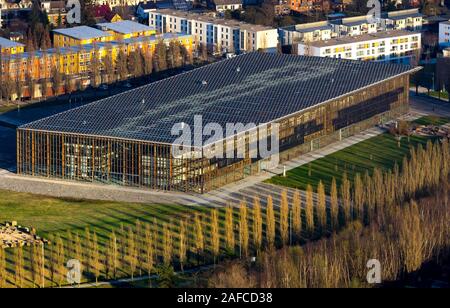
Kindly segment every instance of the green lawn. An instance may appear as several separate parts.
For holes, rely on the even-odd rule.
[[[209,207],[194,207],[171,205],[145,204],[116,202],[96,201],[56,198],[37,195],[0,190],[0,222],[16,220],[20,225],[36,228],[38,234],[46,238],[58,234],[66,241],[68,231],[79,234],[83,245],[85,245],[85,228],[89,227],[91,232],[95,231],[98,235],[100,250],[104,252],[112,229],[119,235],[120,225],[123,224],[126,231],[128,226],[135,226],[136,220],[140,220],[142,224],[149,223],[158,230],[159,238],[158,237],[159,256],[161,256],[162,246],[162,235],[163,225],[166,221],[173,233],[175,243],[178,233],[179,223],[182,218],[192,218],[194,213],[209,212]],[[6,249],[8,264],[12,276],[14,266],[12,261],[14,249]],[[24,248],[27,267],[29,268],[28,248]],[[205,241],[210,237],[205,225]],[[26,286],[32,286],[28,276]],[[66,255],[67,260],[74,257]],[[126,272],[119,276],[128,276]],[[222,211],[219,218],[223,219]],[[192,228],[192,223],[187,227]],[[47,280],[47,285],[51,284]]]
[[[435,125],[439,126],[444,125],[450,122],[450,118],[442,117],[429,116],[425,116],[413,121],[413,123],[421,125]]]
[[[430,96],[432,96],[436,98],[440,98],[439,97],[442,99],[448,99],[449,95],[448,92],[442,92],[441,91],[440,96],[438,91],[430,91]]]
[[[129,203],[100,201],[93,201],[70,199],[55,198],[0,190],[0,221],[5,221],[16,220],[20,224],[24,226],[32,226],[36,228],[40,234],[45,236],[51,233],[60,233],[69,230],[82,232],[86,226],[90,227],[92,232],[94,230],[100,235],[108,234],[113,229],[119,227],[122,222],[125,225],[134,224],[137,219],[144,223],[151,222],[156,218],[161,223],[185,214],[192,213],[194,210],[199,211],[203,208],[198,207],[194,208],[185,206]]]
[[[426,145],[427,138],[412,136],[408,139],[407,137],[402,137],[399,148],[396,138],[389,134],[382,134],[359,143],[322,158],[316,160],[310,163],[291,170],[287,172],[287,177],[283,177],[279,175],[267,180],[266,182],[278,185],[301,189],[305,190],[309,183],[315,188],[321,179],[326,186],[328,191],[334,176],[339,184],[345,171],[351,181],[357,172],[363,176],[367,169],[371,174],[375,167],[386,168],[393,168],[396,163],[401,165],[403,159],[409,152],[411,146],[416,146],[420,144]]]

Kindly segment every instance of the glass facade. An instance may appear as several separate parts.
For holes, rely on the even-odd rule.
[[[204,149],[196,151],[192,148],[190,153],[177,157],[172,156],[172,148],[170,144],[153,143],[135,140],[76,134],[19,128],[17,132],[17,169],[19,174],[42,177],[91,182],[97,182],[170,191],[179,191],[204,193],[258,172],[264,168],[264,161],[259,158],[250,158],[249,152],[251,148],[249,134],[238,138],[245,138],[244,144],[246,155],[241,158],[230,159],[206,158],[202,153]],[[374,85],[288,116],[277,122],[280,126],[279,141],[281,162],[350,136],[375,125],[395,118],[408,110],[408,95],[409,75],[405,74]],[[234,143],[241,144],[236,136]]]

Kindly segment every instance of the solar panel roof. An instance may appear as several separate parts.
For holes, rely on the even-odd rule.
[[[271,122],[302,110],[311,107],[389,78],[413,71],[412,67],[404,65],[346,60],[339,59],[263,53],[253,52],[222,61],[107,98],[46,118],[25,125],[20,128],[57,132],[102,136],[162,143],[173,143],[178,136],[171,136],[171,128],[177,123],[193,124],[195,115],[202,115],[204,124],[211,123],[218,123],[224,127],[228,123],[254,123],[258,125]]]

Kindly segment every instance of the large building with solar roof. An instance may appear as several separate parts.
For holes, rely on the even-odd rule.
[[[173,154],[172,145],[179,137],[170,133],[175,124],[193,125],[195,115],[203,116],[203,124],[218,123],[224,127],[229,123],[279,125],[280,160],[283,161],[340,140],[375,125],[395,118],[408,110],[409,75],[418,69],[408,66],[392,64],[253,52],[212,64],[68,111],[21,126],[17,133],[17,169],[19,174],[43,177],[92,182],[100,182],[168,191],[207,192],[261,171],[266,160],[257,155],[238,158],[210,158],[203,155],[205,147],[194,147],[180,157]],[[244,131],[231,137],[234,143],[244,140],[245,148],[249,148],[249,131]],[[214,145],[224,144],[226,140],[217,140]]]

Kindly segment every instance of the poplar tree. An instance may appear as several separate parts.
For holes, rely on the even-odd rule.
[[[322,233],[326,230],[327,226],[326,202],[326,199],[325,188],[321,180],[319,183],[317,189],[317,213],[318,223],[320,227]]]
[[[137,261],[137,256],[136,239],[135,235],[131,226],[128,227],[127,244],[127,251],[126,251],[128,263],[132,280],[134,279],[134,275],[136,271]]]
[[[204,247],[204,237],[203,230],[202,221],[199,214],[197,212],[195,215],[194,229],[195,239],[195,251],[196,249],[197,258],[198,264],[200,255],[203,255]]]
[[[275,216],[273,206],[273,201],[272,196],[269,195],[267,198],[266,219],[266,238],[267,244],[270,249],[274,248],[275,242],[275,228],[276,230],[275,221]]]
[[[368,171],[366,170],[364,178],[364,184],[363,184],[365,188],[364,191],[365,197],[364,195],[366,207],[365,208],[366,215],[365,217],[367,221],[371,221],[370,220],[373,215],[373,213],[375,206],[375,198],[373,188],[373,182],[371,176],[370,176]]]
[[[313,194],[313,190],[312,186],[309,184],[307,185],[306,194],[305,212],[306,224],[306,229],[310,235],[312,235],[314,231],[314,207]]]
[[[98,284],[98,280],[100,276],[101,270],[102,267],[100,254],[98,244],[98,240],[96,232],[94,231],[93,235],[92,244],[92,258],[93,276],[94,274],[96,284]]]
[[[42,288],[46,287],[45,286],[45,279],[44,281],[45,275],[45,267],[44,269],[45,264],[45,260],[44,243],[40,243],[39,245],[34,245],[35,249],[34,254],[35,252],[35,258],[36,274],[37,272],[36,279],[36,284]]]
[[[339,200],[336,180],[333,176],[333,180],[331,181],[330,200],[330,210],[331,224],[331,228],[334,232],[339,226]]]
[[[384,196],[385,192],[384,190],[383,175],[380,169],[376,168],[374,168],[373,177],[372,175],[373,185],[373,192],[375,199],[375,211],[377,212],[383,207],[385,199]]]
[[[153,68],[153,63],[152,54],[149,48],[148,47],[145,51],[141,50],[141,55],[143,66],[144,73],[145,75],[149,75],[152,74]]]
[[[354,185],[353,199],[354,205],[354,214],[355,218],[363,222],[364,220],[364,193],[363,182],[359,173],[355,174]]]
[[[153,58],[154,60],[154,70],[157,72],[162,71],[167,69],[167,53],[166,46],[163,40],[159,40],[155,48],[155,54]]]
[[[7,278],[6,259],[5,252],[4,248],[0,247],[0,288],[5,288],[7,283]]]
[[[83,257],[84,263],[85,261],[86,272],[88,273],[92,273],[91,263],[92,265],[91,258],[91,252],[92,246],[91,235],[90,231],[88,227],[86,227],[85,230],[85,242],[83,246],[84,250]]]
[[[118,255],[117,238],[115,233],[113,229],[112,231],[109,240],[107,251],[107,276],[110,278],[116,278],[118,265]]]
[[[128,66],[127,64],[128,58],[126,54],[123,50],[120,50],[118,56],[117,55],[117,60],[116,69],[119,81],[120,80],[125,80],[128,76]]]
[[[81,242],[80,237],[78,233],[76,233],[74,239],[74,251],[75,259],[79,261],[81,267],[84,262],[83,261],[83,251]],[[81,270],[82,272],[82,269]]]
[[[157,239],[153,238],[153,233],[150,224],[147,223],[145,226],[145,238],[144,236],[145,241],[144,243],[145,269],[146,271],[148,276],[150,277],[153,270],[154,264],[155,252],[154,248],[154,244],[153,242]],[[148,280],[151,282],[151,279]]]
[[[57,254],[56,243],[57,245],[56,239],[53,235],[49,235],[49,240],[51,244],[49,246],[49,261],[50,279],[51,281],[56,283],[57,285],[57,279],[54,277],[57,276],[57,260],[58,256]]]
[[[262,230],[263,223],[262,219],[261,206],[259,198],[256,196],[254,197],[253,210],[253,243],[257,251],[258,252],[259,252],[262,246],[262,235],[263,237]]]
[[[173,247],[171,230],[169,228],[166,222],[163,225],[163,260],[165,265],[167,266],[171,264],[172,260]]]
[[[135,228],[136,236],[136,240],[137,260],[137,268],[138,266],[140,276],[142,276],[142,266],[144,261],[142,252],[143,246],[143,240],[144,236],[143,234],[142,225],[140,221],[136,220]]]
[[[37,277],[38,275],[37,271],[39,270],[36,259],[36,251],[35,244],[32,244],[29,250],[29,260],[30,270],[31,280],[33,284],[33,287],[37,287],[35,286],[39,284],[39,281]]]
[[[15,283],[16,287],[21,288],[23,288],[24,280],[24,262],[23,249],[21,246],[16,249],[15,260]]]
[[[288,202],[287,193],[285,190],[281,193],[280,212],[280,234],[281,240],[283,245],[287,244],[289,239],[289,207]]]
[[[75,248],[74,238],[72,233],[69,229],[67,232],[67,247],[66,252],[69,257],[72,257],[74,254],[74,246]]]
[[[63,241],[59,235],[57,235],[56,240],[56,273],[58,278],[57,279],[58,286],[61,287],[62,284],[66,276],[65,275],[65,258],[64,245]]]
[[[121,223],[120,226],[119,231],[117,235],[118,239],[119,257],[119,267],[125,270],[126,266],[126,258],[127,238],[127,234],[124,227],[123,223]]]
[[[217,209],[212,209],[211,212],[211,237],[212,251],[214,259],[214,264],[216,263],[216,259],[219,255],[220,251],[220,235],[218,217]]]
[[[302,218],[301,199],[300,192],[296,189],[293,195],[292,208],[292,225],[293,231],[297,239],[301,239],[302,225]]]
[[[243,200],[240,205],[240,239],[241,248],[244,255],[245,256],[249,255],[248,254],[249,248],[249,239],[248,218],[248,212],[247,205]]]
[[[181,270],[183,273],[184,271],[184,265],[186,261],[187,257],[187,247],[188,243],[187,242],[187,238],[186,221],[182,220],[180,223],[179,238],[179,259]]]
[[[234,226],[233,211],[233,207],[229,205],[228,205],[225,211],[225,231],[226,247],[230,252],[234,253],[235,249],[235,243]]]
[[[344,225],[350,222],[351,212],[351,186],[346,173],[344,173],[342,178],[341,189],[341,200],[342,200],[341,204],[342,218],[343,216]]]

